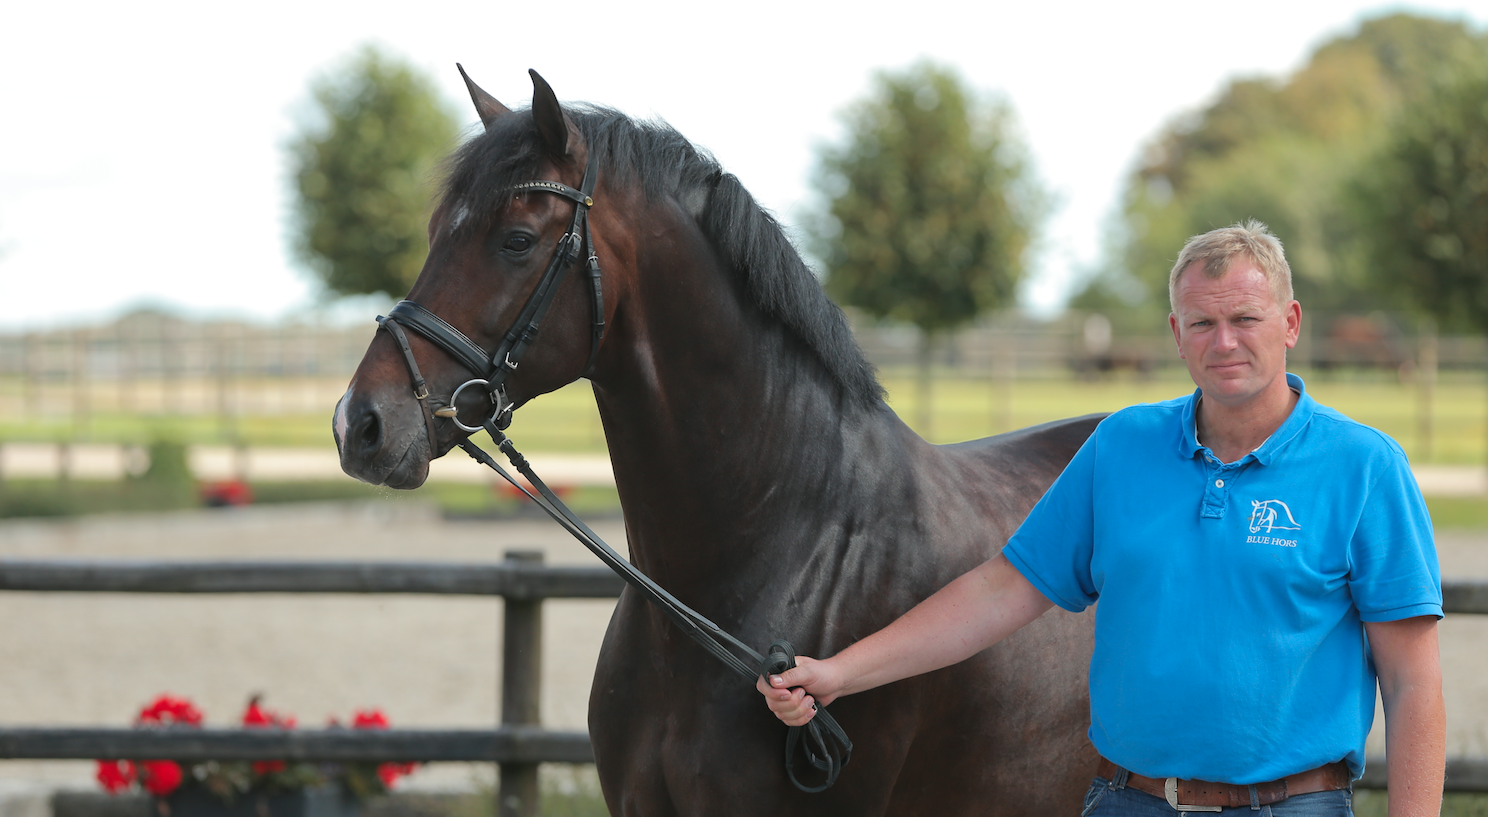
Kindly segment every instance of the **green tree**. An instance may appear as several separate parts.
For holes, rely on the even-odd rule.
[[[295,247],[329,291],[339,294],[384,293],[395,296],[408,291],[427,253],[426,225],[434,193],[434,174],[443,156],[453,147],[459,131],[456,121],[428,78],[400,61],[368,45],[340,69],[315,82],[312,91],[320,121],[304,129],[289,146],[296,196]]]
[[[901,72],[879,72],[869,95],[845,111],[846,138],[843,144],[822,148],[814,181],[826,202],[814,249],[825,265],[825,288],[836,299],[876,317],[911,322],[921,330],[919,424],[922,433],[928,432],[930,397],[929,360],[937,336],[972,321],[979,313],[1012,303],[1034,228],[1043,211],[1043,199],[1023,159],[1024,151],[1012,132],[1012,116],[1005,104],[980,99],[949,70],[924,61]]]
[[[1401,120],[1392,140],[1356,182],[1356,200],[1370,239],[1369,267],[1373,277],[1383,288],[1404,294],[1445,327],[1488,333],[1488,70],[1480,70],[1443,85]]]
[[[1286,79],[1254,78],[1230,82],[1211,106],[1173,121],[1149,144],[1127,184],[1118,228],[1103,269],[1071,303],[1094,308],[1121,303],[1133,320],[1156,327],[1167,310],[1166,277],[1173,258],[1189,236],[1250,218],[1265,220],[1286,243],[1298,297],[1312,309],[1372,309],[1384,300],[1374,280],[1366,275],[1369,236],[1354,208],[1352,179],[1369,164],[1410,100],[1421,98],[1444,75],[1488,52],[1488,41],[1461,22],[1396,13],[1364,22],[1356,32],[1323,43],[1301,69]]]
[[[1400,293],[1444,327],[1488,333],[1488,64],[1488,60],[1443,83],[1401,119],[1389,143],[1355,181],[1355,199],[1369,245],[1368,266],[1372,278],[1385,292]]]

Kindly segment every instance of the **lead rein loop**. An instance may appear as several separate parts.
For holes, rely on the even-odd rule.
[[[541,509],[659,609],[697,643],[741,677],[752,682],[761,675],[777,674],[795,666],[794,652],[788,640],[772,643],[768,659],[671,595],[612,549],[564,504],[539,477],[501,429],[490,420],[483,427],[517,470],[536,491],[536,495],[499,465],[493,457],[466,438],[457,443],[469,456],[490,468],[538,505]],[[803,727],[788,727],[785,748],[785,769],[790,782],[803,792],[818,793],[833,785],[850,758],[854,745],[825,707],[817,707],[817,715]],[[794,759],[798,746],[803,750],[810,765],[826,774],[820,786],[804,786],[795,774]],[[750,663],[741,660],[735,651],[749,657]]]

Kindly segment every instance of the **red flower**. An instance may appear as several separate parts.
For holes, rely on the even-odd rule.
[[[243,725],[249,727],[293,728],[296,722],[294,716],[284,716],[260,706],[261,695],[253,695],[250,700],[242,718]]]
[[[174,762],[163,760],[147,760],[140,764],[143,770],[143,787],[154,795],[162,797],[168,795],[181,785],[183,778],[183,772],[180,766]]]
[[[293,728],[295,724],[294,716],[284,716],[260,706],[261,695],[253,695],[250,699],[242,719],[243,726],[251,728],[277,728],[286,729]],[[284,760],[253,761],[252,768],[255,775],[266,775],[283,771],[288,767]]]
[[[98,781],[111,795],[129,789],[136,776],[136,770],[133,763],[129,761],[109,760],[99,760],[96,775]]]
[[[185,774],[179,765],[168,760],[133,761],[99,760],[96,776],[100,784],[111,793],[127,790],[137,783],[149,792],[164,797],[180,786]],[[174,697],[167,694],[159,697],[140,711],[136,719],[136,726],[151,727],[200,727],[203,719],[199,710],[187,699]]]
[[[413,763],[401,763],[387,762],[378,766],[377,773],[386,788],[392,789],[396,781],[399,777],[411,774],[417,766]]]
[[[188,699],[173,697],[167,694],[159,697],[152,703],[141,710],[136,723],[145,724],[200,726],[204,717]]]
[[[381,710],[355,710],[353,718],[352,728],[377,730],[389,728],[389,721]],[[413,763],[399,763],[389,762],[378,765],[377,773],[386,788],[391,789],[398,778],[412,773],[417,765]]]
[[[389,722],[382,711],[374,709],[372,710],[355,710],[353,720],[352,727],[358,729],[385,729],[389,728]]]

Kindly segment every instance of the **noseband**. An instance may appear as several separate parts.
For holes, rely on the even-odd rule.
[[[489,353],[457,329],[415,301],[401,300],[385,317],[378,316],[379,327],[388,331],[400,348],[411,375],[415,394],[425,415],[431,457],[436,455],[435,416],[449,419],[463,431],[474,433],[489,423],[503,430],[509,426],[514,403],[507,397],[506,382],[538,335],[539,328],[566,274],[582,250],[587,257],[586,267],[591,286],[593,313],[591,351],[580,377],[591,374],[605,330],[601,272],[587,218],[597,180],[596,154],[590,152],[580,190],[555,181],[540,180],[520,183],[511,188],[513,192],[548,192],[575,201],[575,212],[568,230],[559,241],[549,265],[515,321],[493,353]],[[405,325],[444,350],[477,376],[463,383],[436,409],[429,393],[403,329]],[[493,404],[492,415],[473,426],[462,423],[455,403],[463,390],[472,386],[482,387]]]

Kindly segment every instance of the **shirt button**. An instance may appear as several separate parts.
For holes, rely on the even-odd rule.
[[[1224,479],[1216,479],[1214,483],[1216,487],[1220,488],[1224,487]]]

